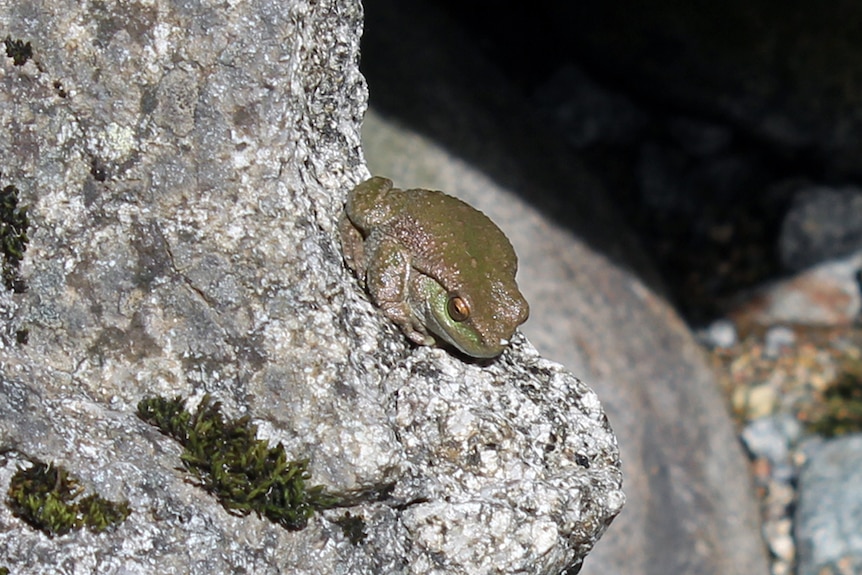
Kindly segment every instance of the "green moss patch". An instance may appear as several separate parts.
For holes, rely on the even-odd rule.
[[[29,227],[29,220],[26,207],[19,207],[18,189],[13,185],[6,185],[0,192],[0,251],[2,251],[2,273],[3,281],[7,289],[20,293],[27,289],[19,274],[19,266],[26,250],[29,239],[27,235]]]
[[[25,43],[21,40],[12,40],[11,36],[7,36],[4,42],[7,57],[12,58],[15,65],[18,66],[23,66],[33,55],[32,47],[30,42]]]
[[[802,419],[809,421],[809,429],[814,432],[828,437],[832,437],[862,431],[862,360],[856,359],[843,361],[839,375],[823,392],[821,402],[807,413],[801,414]]]
[[[236,420],[223,417],[220,404],[206,395],[194,413],[187,411],[180,396],[170,399],[159,397],[144,399],[138,405],[138,416],[179,442],[184,448],[181,458],[184,467],[194,478],[197,484],[216,497],[225,509],[234,514],[244,516],[252,511],[289,530],[303,529],[314,512],[345,504],[341,498],[329,493],[321,486],[310,486],[306,483],[310,478],[306,460],[289,460],[281,443],[272,448],[267,441],[256,439],[257,428],[246,415]]]
[[[343,516],[335,520],[335,523],[341,528],[344,535],[353,545],[357,545],[363,542],[367,536],[365,529],[366,524],[362,517],[353,515],[349,512],[345,512]]]
[[[33,527],[52,537],[85,527],[95,532],[101,532],[124,521],[131,511],[127,502],[114,503],[94,494],[78,499],[84,491],[77,480],[62,467],[35,461],[31,467],[17,471],[11,479],[8,494],[7,504],[15,515]]]

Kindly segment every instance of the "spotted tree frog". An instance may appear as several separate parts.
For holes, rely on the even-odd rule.
[[[415,343],[423,345],[445,342],[467,355],[479,358],[494,358],[505,349],[516,328],[528,318],[529,306],[516,285],[517,257],[507,237],[486,215],[460,200],[441,192],[421,189],[401,190],[394,188],[390,179],[373,177],[356,186],[348,196],[340,228],[345,260],[363,283],[373,302]]]

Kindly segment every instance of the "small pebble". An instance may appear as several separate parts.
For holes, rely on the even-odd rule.
[[[756,457],[762,457],[768,459],[773,466],[789,460],[789,442],[783,426],[781,416],[771,416],[754,420],[745,427],[742,432],[742,439],[749,451]]]
[[[796,491],[792,484],[774,480],[771,480],[765,497],[763,503],[764,518],[771,521],[778,520],[789,519],[789,513],[795,501],[796,495]]]
[[[713,322],[704,329],[698,331],[697,336],[703,345],[711,349],[719,348],[726,349],[732,348],[738,341],[738,332],[733,322],[728,319],[721,319]]]
[[[788,563],[794,561],[795,557],[795,546],[792,534],[792,521],[788,518],[779,520],[771,521],[764,525],[764,535],[773,554],[780,559]]]
[[[796,336],[792,329],[779,325],[768,329],[764,337],[764,356],[771,358],[776,358],[780,356],[783,350],[788,349],[792,349],[796,342]]]
[[[765,383],[750,388],[745,395],[744,411],[749,419],[759,419],[770,415],[774,412],[778,397],[778,392],[770,383]]]

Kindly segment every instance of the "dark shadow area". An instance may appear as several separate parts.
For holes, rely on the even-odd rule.
[[[624,2],[597,5],[539,0],[526,9],[508,10],[483,2],[461,3],[450,0],[405,5],[388,0],[365,1],[366,19],[361,68],[369,83],[371,105],[382,114],[421,133],[523,197],[552,220],[565,227],[600,252],[631,269],[654,288],[670,297],[691,322],[702,323],[722,314],[727,302],[738,292],[782,275],[777,246],[781,223],[796,190],[787,182],[847,183],[847,176],[829,166],[823,151],[797,133],[779,141],[721,101],[721,95],[749,102],[759,88],[712,81],[705,59],[727,78],[735,75],[726,69],[737,54],[721,52],[722,43],[740,40],[730,32],[745,33],[746,46],[755,45],[770,31],[781,40],[805,15],[790,15],[783,24],[788,32],[770,30],[771,22],[758,20],[768,12],[770,2],[759,2],[748,19],[720,13],[728,8],[714,7],[716,28],[703,27],[704,54],[689,56],[691,37],[681,34],[692,8],[667,0],[658,8],[633,8]],[[572,148],[558,125],[537,113],[535,94],[558,71],[573,63],[603,86],[630,99],[647,120],[633,142]],[[692,149],[692,141],[678,135],[680,121],[725,131],[729,142],[723,150],[707,157]],[[680,92],[686,74],[703,83],[715,82],[716,102],[705,101],[702,91]],[[798,102],[778,91],[751,106],[800,106]],[[654,20],[658,33],[628,40],[638,29],[636,19]],[[653,186],[643,172],[657,165],[674,176]],[[658,77],[677,87],[665,91],[649,79]],[[757,78],[762,62],[756,62],[745,77]],[[596,49],[612,44],[616,43],[638,49]],[[661,34],[666,19],[670,31]]]
[[[599,181],[581,161],[567,150],[557,134],[543,128],[538,118],[530,113],[528,104],[504,75],[487,62],[472,43],[472,38],[435,7],[419,3],[404,4],[389,0],[372,0],[364,3],[366,12],[361,68],[369,83],[370,105],[380,113],[424,135],[483,172],[498,183],[518,193],[552,219],[570,230],[597,250],[634,271],[659,291],[664,291],[650,264]]]

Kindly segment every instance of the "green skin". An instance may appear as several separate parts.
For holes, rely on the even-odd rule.
[[[354,188],[348,196],[340,228],[345,260],[363,282],[374,303],[414,342],[421,345],[431,345],[441,340],[470,356],[481,358],[496,357],[505,349],[516,328],[528,318],[529,306],[516,285],[517,258],[509,241],[499,228],[482,213],[463,202],[442,192],[418,189],[405,191],[393,188],[390,179],[373,177]],[[453,297],[457,297],[469,314],[456,320],[451,315]]]

